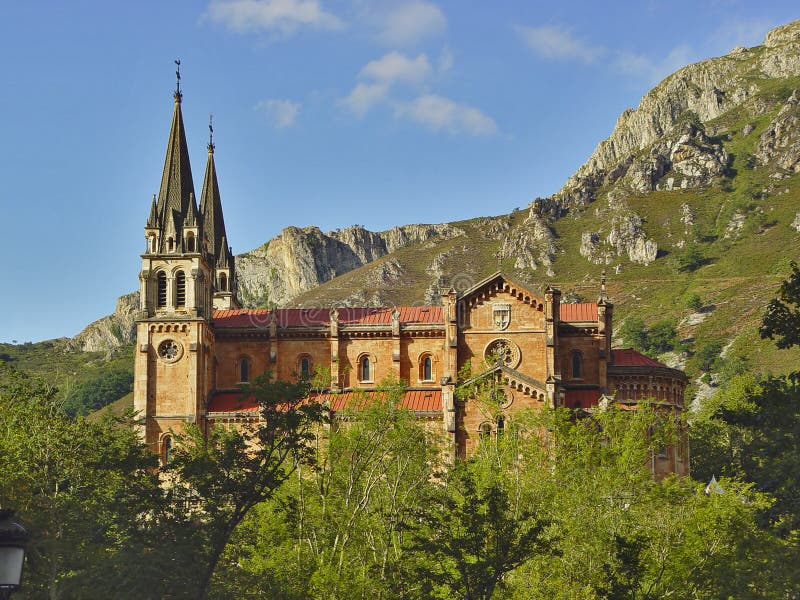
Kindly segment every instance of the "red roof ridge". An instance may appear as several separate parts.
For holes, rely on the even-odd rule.
[[[612,359],[611,364],[615,366],[655,366],[666,367],[666,365],[639,352],[632,348],[621,348],[617,349],[612,349]]]

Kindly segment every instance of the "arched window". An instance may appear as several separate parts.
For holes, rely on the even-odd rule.
[[[480,439],[487,439],[491,436],[492,430],[492,424],[488,422],[484,422],[479,425],[478,432]]]
[[[172,439],[170,435],[165,435],[162,439],[162,452],[163,450],[162,459],[164,464],[171,462],[173,455]]]
[[[186,302],[186,280],[185,275],[183,271],[178,271],[176,275],[176,307],[184,307]]]
[[[359,360],[359,381],[372,381],[372,367],[371,360],[369,356],[362,356]]]
[[[168,250],[169,252],[173,252],[174,250],[174,241],[172,237],[168,238]]]
[[[422,358],[420,365],[420,380],[425,381],[432,381],[433,379],[432,358],[430,354],[425,354]]]
[[[221,291],[227,291],[227,277],[225,273],[220,273],[219,278],[219,286]]]
[[[167,303],[167,283],[166,272],[160,271],[157,275],[157,307],[162,308],[166,307]]]
[[[582,358],[580,352],[574,351],[571,356],[572,370],[572,379],[579,379],[583,377],[582,368]]]
[[[195,238],[193,234],[189,233],[187,236],[187,251],[192,253],[195,252]]]
[[[242,357],[240,360],[240,382],[245,383],[249,381],[250,369],[250,363],[248,358]]]
[[[497,428],[497,435],[500,436],[503,434],[504,430],[505,423],[505,419],[503,416],[499,416],[501,417],[498,417],[496,426]]]
[[[301,378],[306,379],[310,379],[311,367],[311,362],[309,356],[303,356],[300,360],[299,367],[300,365],[300,374]]]
[[[156,252],[156,237],[155,235],[151,235],[150,237],[149,235],[149,250],[152,254]]]

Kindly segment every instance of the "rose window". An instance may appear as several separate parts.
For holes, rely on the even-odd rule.
[[[182,347],[176,340],[165,340],[158,346],[158,354],[160,358],[166,362],[173,362],[179,359],[182,353]]]
[[[510,368],[516,368],[520,362],[521,354],[518,346],[513,341],[506,339],[496,339],[488,344],[484,352],[484,356],[488,363],[499,363]]]

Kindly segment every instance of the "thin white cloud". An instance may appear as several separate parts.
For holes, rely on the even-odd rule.
[[[414,83],[419,83],[429,77],[432,71],[431,66],[425,54],[420,54],[415,58],[410,58],[398,52],[394,51],[386,54],[379,59],[371,61],[362,68],[359,74],[360,78],[372,79],[389,83],[401,82]]]
[[[223,25],[236,32],[266,31],[289,35],[304,27],[323,29],[341,29],[344,25],[343,21],[333,14],[324,10],[318,0],[212,0],[206,11],[205,16],[215,22]]]
[[[619,52],[613,66],[623,73],[646,78],[649,83],[656,83],[675,71],[691,62],[695,59],[692,48],[686,45],[680,45],[673,48],[662,60],[654,60],[642,54],[626,52]]]
[[[589,44],[575,37],[569,29],[559,26],[546,25],[542,26],[515,26],[517,33],[530,50],[539,57],[547,59],[572,60],[576,59],[588,63],[593,62],[606,53],[605,48]]]
[[[432,68],[426,54],[419,54],[415,59],[395,51],[386,54],[381,57],[366,64],[359,73],[359,78],[365,80],[358,83],[342,101],[343,105],[359,116],[363,116],[376,105],[386,100],[392,87],[398,84],[421,86],[432,75]]]
[[[370,83],[362,83],[357,84],[350,93],[342,100],[342,104],[358,116],[363,116],[373,107],[381,102],[387,97],[390,86],[386,82]]]
[[[301,106],[299,103],[284,99],[268,99],[260,102],[256,105],[256,109],[264,114],[269,122],[277,129],[282,129],[292,126],[295,122],[299,114]]]
[[[449,71],[453,68],[454,62],[454,57],[452,52],[449,47],[445,46],[442,50],[438,58],[437,65],[438,72],[441,74],[445,73]]]
[[[445,131],[452,134],[459,134],[463,133],[476,136],[489,136],[498,133],[498,128],[496,122],[476,108],[457,103],[451,99],[436,95],[423,95],[410,102],[397,104],[395,111],[397,117],[406,118],[423,125],[434,131]]]
[[[445,15],[439,7],[429,2],[419,0],[408,3],[403,3],[395,7],[385,15],[378,36],[379,41],[390,46],[404,46],[416,43],[422,40],[442,33],[447,28],[447,21]]]

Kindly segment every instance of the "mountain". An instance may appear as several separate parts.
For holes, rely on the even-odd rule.
[[[643,97],[637,108],[624,111],[609,135],[554,196],[535,199],[527,208],[507,214],[444,224],[408,225],[374,233],[358,225],[324,234],[318,227],[289,227],[260,247],[236,257],[242,301],[249,306],[362,305],[436,303],[441,288],[465,289],[494,271],[501,270],[533,287],[560,286],[568,300],[593,299],[597,295],[601,271],[607,270],[618,326],[632,313],[651,323],[663,319],[671,320],[689,351],[665,358],[681,366],[688,356],[716,343],[727,359],[746,358],[753,369],[782,372],[798,361],[797,354],[778,350],[758,338],[757,327],[764,306],[789,272],[789,261],[797,258],[800,235],[800,20],[769,31],[762,46],[733,49],[729,54],[684,67],[662,81]],[[130,340],[130,315],[127,300],[114,315],[96,322],[74,339],[77,346],[89,349],[107,348]],[[687,369],[696,376],[705,370],[689,361]]]

